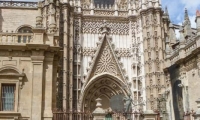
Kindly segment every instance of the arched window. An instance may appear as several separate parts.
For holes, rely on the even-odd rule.
[[[29,27],[23,27],[19,29],[18,32],[19,34],[18,39],[18,43],[30,43],[30,41],[32,37],[30,33],[33,33],[31,28]]]
[[[105,8],[106,4],[108,6],[112,5],[111,6],[115,5],[114,4],[115,0],[94,0],[94,2],[95,6],[99,5],[99,6],[103,5]]]

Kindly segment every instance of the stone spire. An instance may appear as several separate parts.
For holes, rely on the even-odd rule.
[[[185,20],[189,19],[188,12],[186,8],[185,9],[185,14],[184,18]]]
[[[189,18],[187,9],[185,9],[184,24],[183,22],[184,29],[184,33],[185,37],[190,36],[191,36],[191,23]]]
[[[165,8],[165,14],[168,15],[169,15],[167,5]]]

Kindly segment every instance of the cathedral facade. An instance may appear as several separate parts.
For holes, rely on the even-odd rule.
[[[155,115],[152,120],[160,119],[169,120],[182,120],[186,117],[191,119],[193,114],[192,110],[196,111],[196,106],[195,102],[198,98],[199,73],[198,56],[198,52],[200,29],[200,23],[199,12],[197,12],[197,28],[191,28],[190,21],[186,9],[184,22],[182,26],[173,24],[170,21],[167,9],[163,10],[162,9],[160,0],[46,0],[38,2],[28,2],[0,1],[0,98],[0,120],[51,120],[54,116],[54,110],[69,112],[69,120],[79,120],[72,117],[74,111],[78,112],[95,111],[97,107],[96,100],[101,100],[101,109],[105,111],[112,110],[110,102],[111,98],[117,95],[130,96],[133,103],[132,107],[132,111],[142,111],[150,116]],[[176,29],[180,29],[180,37],[178,40],[175,33]],[[132,118],[137,120],[140,118]]]

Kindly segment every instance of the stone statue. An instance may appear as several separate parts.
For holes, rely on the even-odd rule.
[[[125,104],[125,113],[132,111],[131,110],[131,106],[132,102],[131,95],[129,94],[127,95],[129,96],[124,98]]]
[[[129,93],[128,96],[124,98],[125,104],[125,117],[127,120],[131,120],[131,113],[130,115],[131,111],[131,105],[133,102],[131,98],[131,96]]]

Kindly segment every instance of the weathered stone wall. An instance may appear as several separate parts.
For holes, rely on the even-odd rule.
[[[0,85],[1,83],[12,84],[16,84],[15,99],[15,107],[13,111],[9,112],[0,112],[0,120],[3,118],[1,117],[8,118],[2,113],[10,113],[10,115],[17,117],[21,116],[23,118],[29,118],[32,120],[42,120],[48,118],[50,119],[52,116],[52,107],[56,108],[55,107],[56,99],[55,101],[56,92],[52,92],[55,91],[56,83],[57,75],[56,77],[57,69],[57,59],[54,58],[54,53],[48,52],[43,53],[45,54],[39,54],[44,52],[40,51],[36,51],[36,54],[34,51],[25,50],[25,46],[20,49],[26,51],[22,51],[17,50],[9,51],[0,49]],[[24,74],[21,81],[19,78],[21,77],[14,76],[12,71],[13,67],[18,72],[20,72],[16,74]],[[13,115],[13,112],[18,114]],[[7,72],[4,71],[6,70]]]
[[[24,25],[28,25],[34,27],[35,27],[37,12],[37,10],[35,9],[12,9],[14,8],[10,9],[2,8],[0,10],[0,28],[1,26],[0,30],[2,30],[4,32],[8,31],[9,32],[13,32],[11,31],[15,32],[20,26]]]
[[[189,97],[188,95],[189,101],[190,110],[195,110],[196,112],[197,108],[197,103],[195,102],[199,97],[200,96],[199,93],[200,82],[199,79],[200,81],[200,76],[198,74],[198,70],[195,68],[193,68],[193,69],[187,72],[188,82],[188,91]]]

